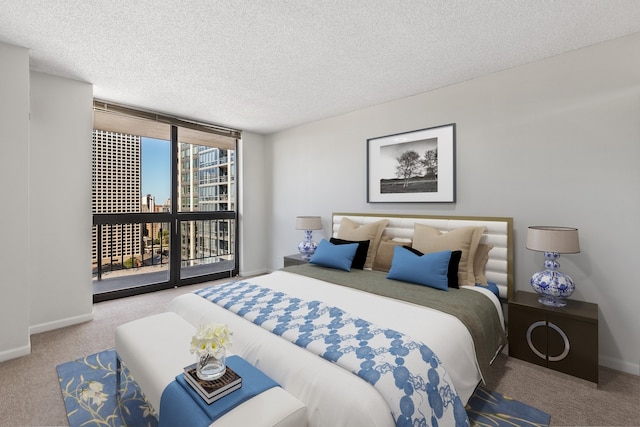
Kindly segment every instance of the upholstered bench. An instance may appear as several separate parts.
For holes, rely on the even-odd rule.
[[[161,418],[160,400],[164,389],[182,372],[184,367],[195,362],[195,356],[189,352],[191,338],[197,329],[175,312],[166,312],[130,322],[117,327],[115,337],[118,368],[118,384],[120,377],[120,362],[124,363],[148,400]],[[307,425],[306,405],[280,387],[273,387],[242,403],[213,422],[210,427],[228,427],[246,425],[261,427],[298,427]]]

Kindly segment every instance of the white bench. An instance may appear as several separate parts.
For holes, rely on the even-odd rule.
[[[175,312],[166,312],[130,322],[117,327],[115,336],[118,371],[118,391],[120,378],[120,366],[121,360],[128,369],[149,402],[161,418],[160,401],[163,390],[182,372],[184,367],[195,362],[195,356],[189,352],[191,338],[197,329]],[[258,427],[303,427],[307,425],[307,410],[303,403],[280,387],[274,387],[242,403],[212,423],[210,427],[231,427],[248,425]]]

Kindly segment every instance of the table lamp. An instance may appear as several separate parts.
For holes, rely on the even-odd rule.
[[[309,261],[311,257],[314,253],[317,247],[316,242],[312,240],[312,234],[313,230],[318,230],[322,229],[321,217],[317,216],[298,216],[296,219],[296,230],[305,230],[305,239],[298,245],[298,249],[303,259]]]
[[[555,307],[562,307],[566,305],[566,299],[575,291],[575,285],[572,279],[566,274],[557,271],[560,266],[558,259],[562,253],[576,253],[580,252],[578,236],[578,229],[568,227],[546,226],[530,226],[528,230],[526,247],[531,250],[545,252],[545,270],[536,273],[530,278],[530,283],[534,290],[541,295],[537,300],[542,304]]]

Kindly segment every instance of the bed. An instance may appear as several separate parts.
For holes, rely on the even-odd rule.
[[[367,241],[363,269],[355,268],[344,271],[319,262],[287,268],[254,278],[244,279],[177,297],[168,308],[194,325],[215,321],[227,324],[234,332],[233,354],[239,355],[277,381],[283,388],[306,404],[309,426],[392,426],[419,419],[444,425],[460,424],[460,405],[464,406],[479,383],[489,375],[488,366],[506,343],[501,304],[513,291],[512,218],[418,216],[336,213],[332,217],[332,242],[321,242],[331,253]],[[312,333],[321,336],[320,349],[310,350],[313,345],[304,340],[299,328],[289,337],[281,330],[284,317],[288,326],[293,316],[275,312],[258,300],[247,302],[257,294],[290,310],[292,306],[326,307],[326,313],[341,312],[339,327],[333,318],[326,331],[314,324]],[[457,262],[458,272],[451,270],[451,259],[447,258],[447,289],[414,283],[400,274],[400,254],[411,261],[426,259],[443,268],[443,256],[459,249],[457,245],[465,246]],[[420,395],[415,377],[399,385],[398,373],[386,375],[385,369],[394,363],[409,368],[411,355],[424,349],[432,352],[424,394]],[[363,346],[375,350],[373,343],[389,331],[398,332],[390,352],[394,357],[378,364],[378,357],[387,357],[380,351],[356,356]],[[346,333],[338,339],[341,345],[333,345],[334,333],[346,323],[360,329]],[[352,361],[342,362],[348,352],[353,348]],[[402,395],[395,408],[394,393]],[[455,273],[458,287],[450,287]],[[343,351],[332,359],[332,349]],[[434,390],[428,390],[433,381],[439,384]],[[371,382],[368,372],[379,376]],[[357,341],[350,348],[347,344],[348,339]],[[388,279],[393,269],[396,279]],[[435,281],[443,279],[441,270]],[[362,338],[363,330],[371,336]],[[347,365],[355,361],[356,369]],[[375,336],[374,330],[385,332]],[[305,317],[300,322],[311,322]]]

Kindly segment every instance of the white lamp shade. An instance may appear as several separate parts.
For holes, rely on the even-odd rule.
[[[537,251],[559,253],[576,253],[580,252],[578,233],[578,229],[569,227],[545,226],[530,226],[528,229],[526,248],[532,250]]]
[[[321,230],[322,226],[321,217],[319,216],[298,216],[296,219],[296,230]]]

